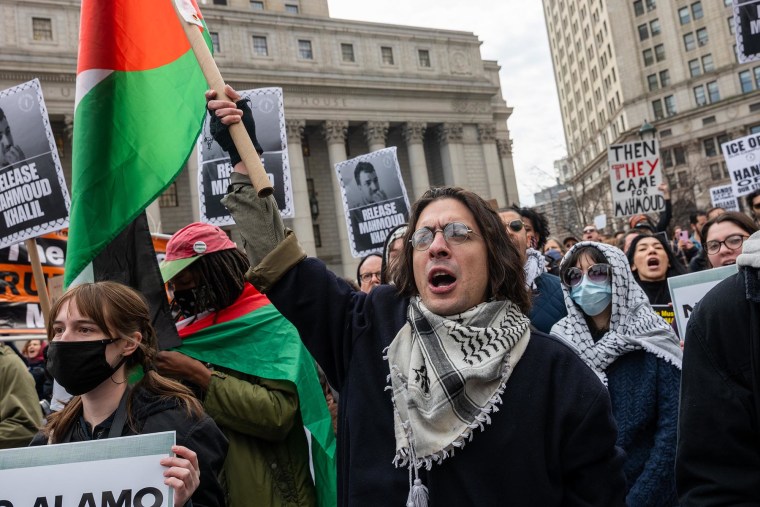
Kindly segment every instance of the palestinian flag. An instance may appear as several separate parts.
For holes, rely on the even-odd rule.
[[[197,320],[178,330],[183,344],[176,349],[193,358],[243,373],[272,380],[287,380],[293,383],[297,388],[302,419],[312,438],[312,462],[314,470],[318,502],[321,507],[333,506],[337,503],[335,455],[335,440],[330,416],[316,371],[314,361],[302,343],[295,327],[281,315],[268,299],[251,285],[246,283],[244,291],[233,305]]]
[[[64,285],[97,279],[91,261],[153,201],[166,189],[182,169],[200,132],[205,111],[204,93],[207,85],[170,0],[82,0],[73,140],[72,200]],[[203,29],[207,42],[211,46],[207,31]],[[200,17],[195,0],[191,3]]]

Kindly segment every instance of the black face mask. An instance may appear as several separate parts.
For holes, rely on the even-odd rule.
[[[114,374],[126,360],[125,356],[113,367],[107,362],[105,354],[107,345],[118,340],[119,338],[101,340],[69,342],[53,341],[48,346],[47,368],[55,380],[69,393],[73,395],[82,395],[92,390]]]
[[[178,311],[182,318],[189,318],[194,316],[199,312],[196,308],[197,298],[197,293],[195,288],[189,288],[191,289],[175,290],[174,293],[174,298],[172,302],[172,307]]]

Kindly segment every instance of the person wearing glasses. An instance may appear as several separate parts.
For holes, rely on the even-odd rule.
[[[244,162],[234,166],[229,193],[223,199],[247,244],[251,265],[248,277],[297,328],[305,344],[340,395],[338,430],[338,506],[503,505],[506,493],[512,504],[550,506],[623,505],[622,453],[615,446],[615,429],[605,388],[568,346],[531,328],[526,313],[531,305],[520,255],[511,242],[496,212],[480,196],[458,187],[431,188],[413,205],[393,286],[381,284],[368,294],[355,291],[318,259],[307,257],[293,232],[285,229],[271,196],[260,200],[250,182]],[[239,122],[243,111],[207,92],[208,106],[227,124]],[[261,229],[276,230],[278,238],[270,242]]]
[[[595,225],[586,225],[583,229],[582,240],[585,241],[602,242],[602,237]]]
[[[682,355],[679,341],[670,326],[652,310],[646,294],[636,282],[625,255],[617,248],[602,243],[580,242],[566,254],[561,267],[561,276],[568,315],[554,326],[551,332],[572,346],[584,361],[608,387],[614,417],[618,426],[617,443],[627,455],[624,467],[627,481],[626,503],[629,507],[652,506],[670,507],[677,504],[674,474],[679,387]]]
[[[735,212],[726,212],[705,223],[701,230],[704,240],[702,246],[707,256],[709,267],[718,267],[735,264],[737,258],[741,252],[743,242],[758,230],[754,222],[743,213]]]
[[[381,278],[382,256],[375,254],[369,254],[361,259],[357,268],[357,282],[360,286],[362,292],[368,293],[375,287],[381,284]]]
[[[500,210],[499,215],[510,238],[517,248],[521,256],[526,279],[526,284],[531,294],[531,309],[529,315],[532,325],[540,331],[548,333],[554,324],[567,315],[562,293],[559,277],[547,272],[545,256],[529,246],[529,238],[527,228],[524,223],[524,218],[514,206]]]

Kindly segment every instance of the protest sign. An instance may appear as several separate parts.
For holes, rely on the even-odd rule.
[[[723,143],[721,147],[734,191],[734,197],[740,197],[760,188],[760,134],[753,134]]]
[[[44,335],[45,331],[42,313],[40,307],[37,286],[34,280],[26,243],[22,242],[0,249],[0,334],[23,335],[29,334]],[[44,235],[36,239],[38,253],[44,276],[49,281],[63,275],[67,245],[67,230],[60,231]],[[159,262],[164,258],[169,235],[152,234],[154,248]]]
[[[262,88],[239,92],[242,98],[249,100],[256,127],[256,136],[263,150],[262,161],[265,170],[274,189],[273,195],[283,218],[292,218],[294,214],[293,201],[285,121],[283,96],[281,88]],[[198,191],[200,203],[200,217],[201,221],[220,226],[234,225],[234,221],[228,211],[221,202],[227,191],[232,169],[228,155],[214,140],[210,132],[210,120],[207,115],[198,142]]]
[[[657,139],[647,141],[636,141],[624,144],[612,145],[608,146],[608,157],[614,214],[616,218],[642,213],[658,212],[665,209],[665,200],[661,191],[657,187],[662,183],[662,174]]]
[[[684,338],[688,321],[698,302],[716,285],[722,280],[736,273],[738,269],[736,265],[732,265],[668,278],[668,283],[676,319],[677,326],[680,336]]]
[[[0,248],[28,239],[59,230],[67,226],[70,200],[54,138],[51,128],[39,81],[35,79],[0,92]]]
[[[0,454],[0,507],[57,506],[137,506],[168,507],[173,506],[173,490],[164,483],[164,467],[160,465],[160,460],[171,455],[171,448],[176,439],[175,431],[54,445],[2,450]]]
[[[406,189],[403,182],[396,154],[396,146],[383,149],[336,164],[335,168],[339,180],[346,219],[352,256],[358,258],[373,253],[381,253],[385,239],[391,229],[408,221],[410,207]]]
[[[602,214],[594,217],[593,221],[594,225],[597,229],[597,230],[602,231],[606,228],[607,224],[607,218],[606,214]]]
[[[760,60],[760,0],[734,0],[733,8],[733,12],[736,40],[737,43],[736,47],[737,57],[740,63],[743,63]]]
[[[730,184],[721,186],[711,187],[710,191],[712,206],[722,208],[728,211],[740,211],[738,201],[733,192],[733,186]]]

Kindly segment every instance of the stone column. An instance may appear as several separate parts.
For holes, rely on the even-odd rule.
[[[402,135],[407,146],[412,182],[412,189],[406,189],[411,191],[410,201],[414,201],[420,197],[430,186],[425,154],[423,141],[426,128],[426,123],[420,122],[411,122],[403,125],[402,131]]]
[[[389,122],[376,122],[370,121],[364,124],[364,134],[368,144],[369,152],[377,151],[386,147],[386,140],[389,127]]]
[[[309,256],[316,256],[316,248],[314,239],[310,205],[306,179],[306,175],[302,147],[302,138],[305,125],[305,120],[286,120],[286,128],[288,140],[288,155],[290,166],[291,181],[294,204],[293,228],[301,245]]]
[[[465,165],[464,152],[462,143],[463,135],[463,127],[462,123],[443,123],[438,130],[438,136],[440,144],[442,165],[445,185],[467,186],[467,173]]]
[[[485,165],[490,191],[490,198],[496,199],[498,206],[502,207],[507,205],[504,181],[501,171],[501,164],[496,144],[496,127],[492,124],[478,124],[478,130],[479,138],[483,152]]]
[[[508,205],[519,203],[519,198],[512,154],[512,143],[511,139],[497,139],[496,144],[501,163],[504,181],[506,189],[506,197]]]
[[[333,191],[335,206],[335,218],[338,227],[342,272],[337,274],[341,276],[354,277],[358,262],[352,256],[349,243],[340,185],[334,165],[347,159],[345,144],[348,122],[343,120],[326,120],[323,125],[323,132],[327,145],[330,165],[329,169],[333,183]]]

